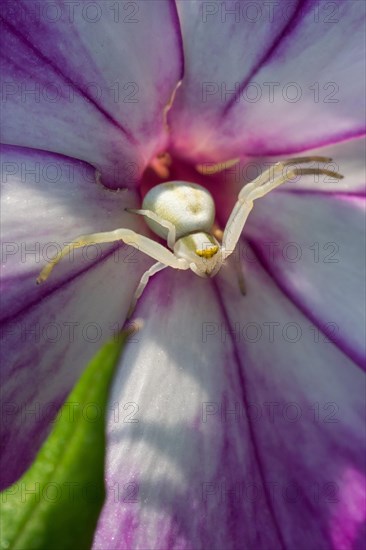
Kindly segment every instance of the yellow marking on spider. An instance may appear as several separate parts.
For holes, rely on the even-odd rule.
[[[195,252],[198,256],[208,259],[212,258],[215,254],[217,254],[219,247],[215,245],[209,248],[202,250],[196,249]]]

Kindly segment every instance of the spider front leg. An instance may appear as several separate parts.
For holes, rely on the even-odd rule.
[[[322,157],[305,157],[289,159],[278,163],[271,168],[263,172],[260,176],[250,183],[243,187],[239,194],[238,199],[231,213],[225,229],[222,242],[223,254],[224,259],[228,257],[234,251],[243,229],[248,216],[253,207],[254,200],[264,196],[277,187],[282,184],[297,176],[306,175],[317,175],[322,174],[327,175],[336,179],[342,179],[343,176],[333,171],[323,168],[292,168],[286,172],[285,168],[291,164],[317,162],[328,163],[333,159]]]
[[[111,231],[80,236],[62,249],[42,270],[37,279],[37,283],[39,284],[47,280],[56,264],[65,256],[73,250],[87,245],[94,244],[108,243],[122,240],[121,241],[137,249],[168,267],[184,270],[189,269],[189,264],[185,259],[176,257],[172,252],[160,244],[142,235],[138,234],[133,231],[128,229],[121,228]]]
[[[150,210],[142,209],[134,209],[126,208],[127,212],[133,213],[144,216],[152,220],[168,230],[167,241],[169,248],[173,249],[176,241],[176,229],[175,225],[167,220],[165,220],[158,216],[157,214]]]
[[[233,253],[238,242],[244,226],[249,214],[253,207],[253,201],[249,201],[245,199],[238,199],[231,213],[223,234],[222,245],[222,251],[223,259],[225,259]]]

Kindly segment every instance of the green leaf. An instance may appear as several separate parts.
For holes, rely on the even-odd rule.
[[[106,344],[90,363],[59,412],[53,429],[28,471],[16,483],[1,493],[1,549],[9,549],[80,550],[90,548],[99,514],[105,498],[104,477],[105,431],[105,414],[109,389],[116,364],[128,334],[123,334],[115,341]]]

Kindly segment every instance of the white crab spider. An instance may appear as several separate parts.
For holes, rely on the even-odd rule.
[[[144,273],[136,290],[131,305],[131,314],[150,277],[159,271],[167,267],[183,270],[190,269],[200,277],[213,277],[218,272],[226,258],[234,251],[254,201],[295,176],[307,174],[324,174],[339,179],[343,177],[335,172],[322,168],[291,168],[286,172],[285,167],[291,164],[315,162],[328,163],[332,160],[324,157],[305,157],[290,159],[277,163],[241,189],[236,203],[230,215],[223,233],[221,245],[212,233],[212,228],[215,218],[215,206],[211,194],[200,185],[181,181],[163,183],[152,188],[143,199],[142,210],[126,209],[130,212],[144,216],[147,224],[154,233],[165,239],[170,250],[157,242],[126,228],[121,228],[111,231],[80,236],[65,247],[44,267],[37,279],[37,283],[45,282],[56,264],[73,249],[92,244],[112,242],[121,240],[158,261]]]

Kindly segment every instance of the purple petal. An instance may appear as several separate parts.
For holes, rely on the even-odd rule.
[[[65,245],[80,235],[124,227],[141,230],[143,224],[139,218],[124,211],[125,207],[137,207],[137,194],[131,191],[110,191],[96,182],[97,174],[95,169],[83,162],[51,153],[9,146],[2,146],[3,173],[2,192],[3,212],[2,216],[3,264],[2,270],[3,316],[13,316],[41,299],[79,273],[83,272],[93,265],[94,261],[101,260],[116,247],[112,245],[92,246],[81,251],[75,251],[75,256],[66,257],[55,269],[47,283],[38,286],[34,283],[43,266]],[[123,246],[116,258],[116,269],[128,269],[130,263],[133,269],[138,263],[139,254]]]
[[[153,3],[78,3],[74,5],[59,0],[50,6],[27,0],[3,7],[5,19],[2,40],[2,70],[4,93],[2,124],[2,142],[48,150],[85,160],[101,170],[106,184],[113,187],[129,184],[133,185],[152,157],[165,146],[167,138],[163,123],[163,110],[182,74],[182,60],[175,3],[158,1]],[[164,33],[159,32],[164,21]]]
[[[40,286],[36,286],[36,278],[44,265],[65,244],[82,234],[125,226],[138,229],[136,217],[124,212],[125,206],[136,206],[136,195],[130,191],[117,192],[106,189],[95,181],[95,169],[82,162],[55,154],[4,145],[2,153],[3,162],[2,207],[2,319],[1,323],[2,355],[1,377],[4,420],[2,429],[5,445],[2,460],[2,485],[12,483],[30,462],[47,432],[51,418],[88,361],[105,341],[122,328],[134,289],[146,263],[146,258],[130,248],[111,245],[91,246],[75,252],[75,257],[67,257],[56,267],[49,280]]]
[[[349,490],[349,472],[353,472],[352,483],[362,490],[362,456],[359,446],[362,427],[362,372],[334,346],[313,341],[307,318],[284,296],[258,264],[248,264],[246,275],[250,292],[246,298],[241,297],[234,272],[228,265],[214,284],[188,273],[165,271],[153,278],[136,311],[145,323],[137,344],[130,344],[123,357],[110,402],[107,484],[109,495],[97,531],[94,548],[197,548],[318,549],[331,547],[334,526],[340,515],[352,542],[358,537],[359,515],[344,504],[344,496]],[[298,323],[304,329],[304,338],[295,344],[280,337],[271,342],[264,338],[253,342],[252,328],[273,321]],[[330,400],[340,407],[337,424],[322,423],[327,412],[323,408]],[[281,413],[272,422],[266,403],[281,402]],[[302,417],[294,424],[292,402],[301,407]],[[330,499],[334,484],[339,485],[337,504]],[[320,420],[313,421],[315,402],[319,402]],[[259,409],[263,416],[256,419]]]
[[[277,192],[257,201],[250,219],[245,229],[245,233],[265,267],[281,289],[322,333],[325,338],[333,342],[363,369],[365,365],[365,325],[364,314],[365,292],[365,243],[364,234],[365,198],[326,194]]]
[[[226,285],[219,280],[218,288],[222,291],[222,303],[227,309],[227,328],[234,331],[238,359],[244,370],[243,384],[249,400],[262,405],[263,416],[253,423],[254,436],[257,442],[259,462],[266,479],[278,483],[275,516],[283,532],[284,548],[362,548],[365,523],[365,465],[363,459],[365,444],[363,422],[365,375],[351,359],[314,324],[277,284],[262,267],[260,260],[252,250],[249,256],[253,261],[247,261],[244,265],[248,293],[241,304],[235,283],[224,273]],[[343,334],[349,321],[345,307],[345,315],[340,322],[340,333]],[[325,279],[320,287],[324,292],[329,282]],[[361,508],[352,505],[350,493]],[[363,332],[362,324],[356,328],[359,334]]]
[[[173,133],[173,146],[178,154],[197,161],[208,160],[219,161],[245,155],[283,155],[334,143],[364,133],[365,92],[363,75],[365,68],[362,50],[364,27],[364,6],[357,1],[322,3],[299,0],[295,2],[268,3],[236,2],[213,3],[205,2],[178,2],[178,8],[181,22],[186,64],[185,78],[170,116]]]

